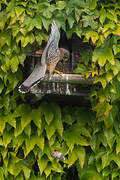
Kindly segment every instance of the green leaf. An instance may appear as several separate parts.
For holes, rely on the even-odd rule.
[[[116,94],[117,92],[117,90],[115,84],[111,84],[110,87],[110,91],[111,93]]]
[[[50,148],[54,143],[56,138],[56,134],[55,134],[50,138],[49,143]]]
[[[89,16],[91,15],[85,16],[83,14],[82,18],[83,16],[83,27],[85,28],[89,26],[94,30],[95,29],[97,29],[98,25],[98,24],[97,20],[96,22],[94,16]]]
[[[38,164],[40,171],[41,175],[46,168],[48,163],[48,158],[45,156],[40,159],[38,159]]]
[[[97,1],[99,0],[91,0],[89,6],[91,10],[95,9],[97,5]]]
[[[3,141],[1,137],[0,140],[0,146],[3,146]]]
[[[92,149],[95,153],[99,148],[100,144],[100,139],[96,136],[98,135],[93,135],[95,136],[92,136],[90,143]]]
[[[62,118],[64,122],[70,125],[72,125],[73,121],[73,120],[72,116],[68,113],[64,113],[63,117]]]
[[[78,35],[77,36],[81,38],[82,32],[82,26],[80,22],[75,28],[74,32]]]
[[[67,18],[65,14],[62,13],[62,10],[59,15],[58,13],[56,16],[56,20],[55,18],[56,23],[60,29],[61,26],[63,30],[66,31],[66,26],[65,22]]]
[[[120,155],[118,154],[112,153],[111,156],[111,160],[115,160],[114,161],[118,166],[120,169]]]
[[[112,80],[114,76],[112,72],[113,71],[109,71],[108,73],[107,71],[106,78],[108,83]]]
[[[6,121],[5,123],[4,117],[0,116],[0,131],[3,135],[3,130],[4,132]]]
[[[69,154],[68,159],[65,161],[68,165],[69,168],[72,164],[74,164],[77,159],[78,159],[75,149],[72,149],[74,150],[70,153]]]
[[[80,180],[81,179],[82,180],[89,180],[87,179],[94,180],[102,180],[102,178],[100,174],[98,173],[94,167],[90,167],[83,170],[85,171],[82,171]]]
[[[120,25],[117,25],[117,26],[116,30],[113,31],[113,35],[114,34],[118,36],[120,35]]]
[[[26,57],[27,56],[23,53],[21,53],[20,56],[18,56],[19,61],[22,66],[24,62],[24,61]]]
[[[42,137],[38,137],[37,139],[37,143],[36,143],[39,148],[43,151],[44,149],[45,141],[44,137],[40,136]]]
[[[30,178],[28,179],[32,180],[36,180],[36,175],[35,177],[34,172],[31,172]]]
[[[5,147],[5,149],[10,142],[11,142],[12,138],[10,134],[11,133],[6,132],[8,131],[6,129],[3,134],[3,144]]]
[[[32,23],[34,23],[34,26],[38,29],[42,29],[42,25],[41,16],[37,14],[36,15],[34,19],[33,19]]]
[[[21,128],[21,124],[20,119],[17,119],[16,123],[16,127],[14,131],[15,138],[16,137],[18,136],[22,133],[23,129]]]
[[[34,146],[37,145],[43,152],[44,148],[44,137],[40,136],[42,137],[40,137],[36,135],[31,135],[30,138],[26,138],[25,141],[26,147],[25,151],[25,155],[27,155],[32,149],[33,151]]]
[[[15,11],[18,18],[25,10],[24,8],[20,6],[16,6],[15,9]]]
[[[28,180],[30,176],[31,170],[32,169],[30,169],[26,166],[24,164],[23,169],[25,177],[26,180]]]
[[[61,110],[59,106],[53,103],[52,106],[54,109],[54,116],[53,123],[55,128],[60,136],[64,135],[63,134],[63,127],[61,115]]]
[[[24,180],[23,174],[21,172],[20,174],[16,176],[16,180]]]
[[[48,125],[50,125],[51,121],[52,122],[54,115],[52,111],[54,111],[49,107],[51,106],[48,107],[47,105],[44,109],[44,111],[45,119]]]
[[[12,72],[15,73],[18,69],[19,61],[17,56],[16,56],[12,57],[12,59],[10,60],[10,64]]]
[[[33,34],[34,33],[29,32],[31,33],[28,33],[25,37],[23,36],[21,37],[21,41],[22,47],[26,47],[24,46],[28,45],[28,43],[32,44],[35,40],[35,38]]]
[[[32,119],[29,113],[29,116],[28,114],[24,114],[21,118],[21,126],[22,130],[30,123]]]
[[[112,52],[112,48],[111,50],[110,48],[106,46],[107,47],[101,48],[96,48],[93,53],[93,57],[92,58],[93,62],[97,62],[98,60],[98,64],[101,66],[104,66],[107,60],[113,65],[115,64],[114,57]]]
[[[0,29],[3,31],[4,28],[7,20],[7,17],[5,12],[1,12],[0,15]]]
[[[116,138],[116,144],[117,142],[116,149],[116,150],[117,155],[120,151],[120,137],[118,135]]]
[[[85,74],[83,73],[87,72],[87,67],[85,65],[81,64],[79,64],[78,62],[77,67],[74,71],[76,73]]]
[[[16,154],[14,152],[10,152],[12,153],[9,153],[10,158],[9,159],[8,166],[8,170],[12,175],[16,176],[20,173],[21,169],[21,167],[19,167],[15,164],[21,161],[20,160],[17,156],[16,158]]]
[[[112,180],[115,180],[113,179],[117,177],[118,175],[119,177],[119,172],[118,171],[114,171],[113,173],[112,171]]]
[[[29,123],[24,129],[25,134],[29,136],[30,138],[31,132],[31,125]]]
[[[8,149],[6,148],[1,148],[1,152],[3,159],[3,160],[8,159],[6,158],[8,153]]]
[[[10,97],[8,95],[3,98],[4,107],[8,110],[10,103]]]
[[[36,143],[35,138],[37,137],[33,136],[29,137],[31,138],[26,138],[25,143],[26,147],[26,151],[24,152],[26,156],[31,150],[33,150],[34,147]]]
[[[114,55],[115,55],[120,52],[120,44],[114,44],[113,47]]]
[[[100,10],[100,20],[101,24],[103,24],[107,16],[106,10],[103,8]]]
[[[11,114],[8,115],[4,117],[4,120],[9,123],[12,127],[16,128],[16,121],[14,116],[15,115],[11,113]]]
[[[66,5],[67,5],[65,1],[57,1],[56,4],[56,9],[60,10],[64,9]]]
[[[107,167],[110,163],[111,159],[109,155],[105,154],[102,156],[102,166],[103,168]]]
[[[17,23],[15,24],[14,24],[11,26],[12,32],[13,37],[15,38],[19,32],[20,30],[18,27]]]
[[[50,139],[54,134],[56,130],[56,126],[55,128],[54,123],[49,124],[51,125],[46,125],[45,127],[48,139],[50,140]]]
[[[22,105],[18,106],[15,113],[16,117],[19,116],[17,117],[22,116],[21,119],[21,124],[22,130],[30,123],[32,119],[31,114],[31,109],[29,105],[25,104],[20,104]]]
[[[32,18],[28,15],[26,15],[24,21],[25,26],[26,24],[25,28],[26,26],[27,31],[31,31],[34,27],[36,24],[36,18],[32,19],[34,18]],[[35,24],[34,25],[34,23],[35,23]]]
[[[61,176],[58,174],[59,175],[56,174],[53,176],[54,180],[61,180]]]
[[[46,18],[50,19],[52,16],[52,14],[49,9],[47,9],[43,12],[43,16]]]
[[[110,173],[111,175],[111,170],[109,168],[105,168],[102,173],[103,175],[103,177],[108,177],[109,175]]]
[[[16,139],[16,143],[15,146],[16,152],[18,149],[23,143],[25,139],[25,135],[23,134],[19,135]]]
[[[44,28],[48,31],[49,27],[49,26],[51,23],[51,21],[42,17],[41,17]]]
[[[94,45],[95,43],[99,38],[99,36],[97,32],[93,31],[89,31],[86,33],[86,37],[88,41],[91,37],[91,39]]]
[[[105,117],[104,121],[106,129],[107,128],[113,127],[112,126],[114,122],[114,121],[111,111],[109,112],[109,110],[105,112],[107,112],[107,114],[109,113],[109,115],[107,115],[108,117]]]
[[[0,35],[1,43],[0,44],[0,48],[4,46],[6,43],[10,48],[11,39],[11,35],[10,31],[3,31],[5,32],[1,32]]]
[[[0,179],[3,180],[4,180],[4,172],[2,167],[0,167]]]
[[[101,83],[103,88],[105,88],[107,84],[107,82],[104,76],[97,76],[95,79],[94,83],[96,83],[100,82]]]
[[[34,34],[33,33],[29,33],[29,36],[28,34],[30,44],[32,44],[35,40]]]
[[[52,169],[52,168],[51,164],[49,162],[45,170],[44,171],[44,172],[47,178],[50,174]]]
[[[92,152],[89,158],[88,165],[93,165],[95,161],[95,154],[93,153]]]
[[[64,168],[60,165],[61,164],[56,161],[52,161],[52,170],[58,172],[63,173],[64,172],[63,169]]]
[[[97,161],[96,164],[96,168],[99,173],[103,170],[102,169],[101,161]]]
[[[68,146],[70,147],[70,146],[75,144],[84,146],[88,146],[89,144],[89,143],[85,137],[81,136],[82,132],[80,126],[80,124],[75,124],[73,125],[68,129],[64,132],[64,138],[66,141]]]
[[[77,157],[78,157],[81,168],[83,168],[85,161],[86,154],[85,149],[84,147],[77,146],[76,151]]]
[[[77,22],[77,24],[79,20],[82,12],[82,10],[77,8],[78,7],[74,7],[75,9],[75,18]],[[72,10],[72,8],[69,9]]]
[[[120,73],[118,73],[117,78],[119,82],[120,80]]]
[[[66,6],[66,8],[65,8],[67,16],[71,14],[73,12],[74,8],[70,6]]]
[[[70,28],[72,28],[75,20],[74,20],[73,16],[68,16],[68,21]]]
[[[38,128],[41,128],[42,118],[41,120],[42,116],[42,112],[40,107],[39,109],[33,109],[31,115],[33,121]]]
[[[105,127],[104,132],[104,134],[107,140],[108,144],[110,147],[111,149],[115,141],[115,134],[114,134],[112,129],[110,128],[111,129],[106,129]]]

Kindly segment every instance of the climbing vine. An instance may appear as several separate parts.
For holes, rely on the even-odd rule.
[[[107,1],[101,0],[50,0],[10,0],[1,0],[0,3],[0,180],[10,180],[14,179],[18,180],[27,179],[53,180],[68,179],[69,171],[73,172],[74,178],[81,179],[101,179],[109,179],[116,180],[120,178],[120,115],[119,111],[120,107],[119,103],[120,95],[120,11],[120,2],[116,0]],[[21,67],[24,66],[24,61],[26,58],[26,53],[34,50],[42,44],[43,40],[47,41],[51,24],[54,18],[58,26],[66,32],[67,38],[71,38],[74,33],[81,38],[84,47],[84,42],[88,43],[91,48],[80,52],[80,59],[74,72],[82,74],[86,77],[94,78],[90,96],[91,103],[91,107],[75,107],[67,106],[63,108],[53,103],[42,102],[34,107],[24,102],[24,96],[18,92],[18,87],[23,80]],[[58,159],[51,156],[51,152],[55,150],[65,155],[65,160]]]

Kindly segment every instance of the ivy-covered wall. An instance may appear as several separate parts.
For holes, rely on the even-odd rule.
[[[119,111],[120,105],[119,101],[120,97],[120,10],[120,2],[116,0],[107,1],[103,0],[28,0],[1,0],[0,3],[0,180],[22,180],[26,179],[35,180],[42,180],[46,179],[51,180],[67,180],[71,177],[82,180],[94,179],[101,180],[116,180],[120,179],[120,113]],[[91,107],[77,107],[67,106],[63,108],[53,103],[42,102],[38,105],[30,105],[24,102],[24,96],[18,92],[18,87],[23,80],[21,67],[24,66],[24,61],[26,57],[26,52],[30,52],[40,46],[43,40],[47,41],[51,23],[54,18],[59,28],[63,29],[66,33],[67,37],[70,38],[74,32],[80,37],[83,42],[88,42],[92,48],[85,53],[80,51],[81,57],[75,72],[84,74],[85,76],[94,78],[94,84],[91,90],[90,101],[91,99]],[[52,157],[51,152],[56,150],[64,154],[68,153],[64,161]]]

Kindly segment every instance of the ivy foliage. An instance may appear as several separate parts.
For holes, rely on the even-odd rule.
[[[46,179],[51,180],[67,179],[67,172],[75,167],[78,175],[74,174],[79,180],[98,179],[110,179],[115,180],[120,178],[120,115],[119,111],[120,107],[119,103],[120,93],[120,14],[119,10],[120,4],[117,0],[106,1],[102,0],[54,0],[28,0],[24,1],[20,0],[1,0],[0,3],[0,94],[1,92],[0,101],[0,180],[10,180],[14,179],[18,180],[27,179],[42,180]],[[30,52],[40,46],[43,40],[47,41],[51,23],[55,20],[59,28],[63,29],[66,33],[67,37],[71,38],[72,34],[75,33],[85,42],[89,44],[91,48],[80,53],[81,57],[75,72],[83,74],[87,77],[93,77],[94,83],[90,96],[92,108],[68,107],[60,108],[57,104],[42,102],[39,106],[35,107],[24,103],[24,96],[18,93],[18,86],[23,80],[22,76],[21,65],[24,66],[24,61],[26,57],[26,52]],[[51,157],[51,152],[55,150],[69,156],[62,163],[59,159]]]

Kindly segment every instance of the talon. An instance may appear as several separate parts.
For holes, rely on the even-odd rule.
[[[57,71],[59,70],[54,70],[54,72],[55,72],[61,76],[62,76],[63,72]]]

